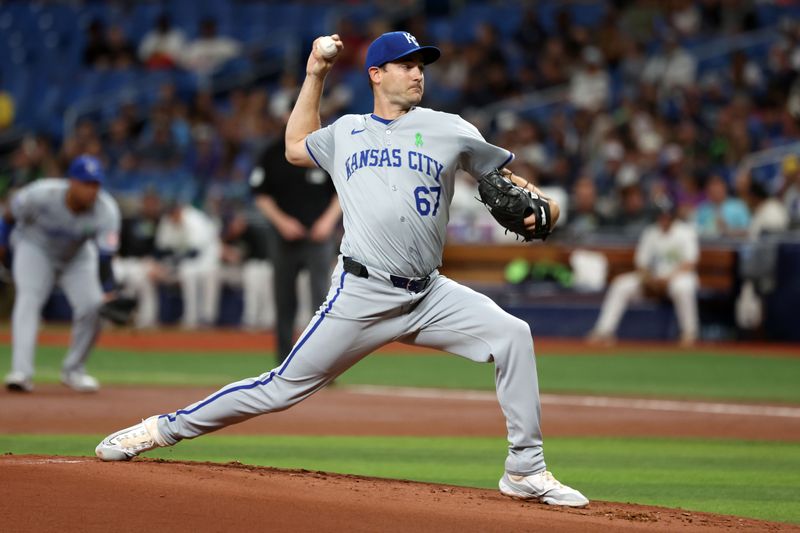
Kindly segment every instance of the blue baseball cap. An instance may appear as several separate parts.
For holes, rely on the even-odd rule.
[[[100,162],[97,158],[89,155],[83,155],[74,159],[70,165],[68,171],[68,178],[75,179],[84,182],[95,182],[102,185],[105,179],[105,175]]]
[[[373,41],[369,47],[366,56],[365,69],[368,74],[371,67],[379,67],[386,63],[395,61],[415,52],[421,52],[424,65],[437,61],[441,55],[441,51],[437,48],[432,46],[420,46],[414,36],[407,32],[396,31],[394,32],[385,33]]]

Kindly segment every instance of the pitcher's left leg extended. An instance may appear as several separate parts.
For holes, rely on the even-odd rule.
[[[494,361],[497,396],[507,423],[509,446],[509,454],[506,461],[506,471],[512,474],[526,475],[545,470],[540,423],[540,404],[537,373],[530,328],[527,323],[505,312],[489,298],[442,276],[438,276],[433,282],[433,286],[413,312],[412,328],[416,330],[404,342],[436,348],[479,362]]]

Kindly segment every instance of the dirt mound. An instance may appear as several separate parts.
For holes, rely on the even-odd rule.
[[[800,531],[794,526],[685,511],[626,504],[594,502],[586,509],[562,509],[507,499],[495,491],[314,472],[281,470],[232,464],[224,465],[139,459],[130,463],[104,463],[90,457],[0,456],[0,500],[6,510],[0,516],[0,528],[5,532],[30,531],[147,531],[156,530],[201,532],[249,530],[264,531],[407,531],[422,532],[469,531],[496,532],[544,530],[556,532],[573,531]]]

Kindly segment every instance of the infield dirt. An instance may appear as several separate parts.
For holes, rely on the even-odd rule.
[[[709,514],[618,503],[594,502],[586,509],[563,509],[507,499],[495,491],[305,471],[294,471],[236,465],[170,462],[138,459],[130,463],[106,463],[86,458],[23,456],[3,456],[0,461],[4,481],[0,486],[0,499],[7,510],[0,519],[0,527],[4,532],[61,531],[254,531],[475,532],[541,531],[560,532],[601,531],[800,531],[793,526]]]

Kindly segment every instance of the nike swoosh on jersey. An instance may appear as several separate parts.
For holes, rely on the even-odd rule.
[[[356,130],[355,128],[351,130],[351,135],[355,135],[364,131],[365,131],[366,128],[363,128],[359,130]]]

